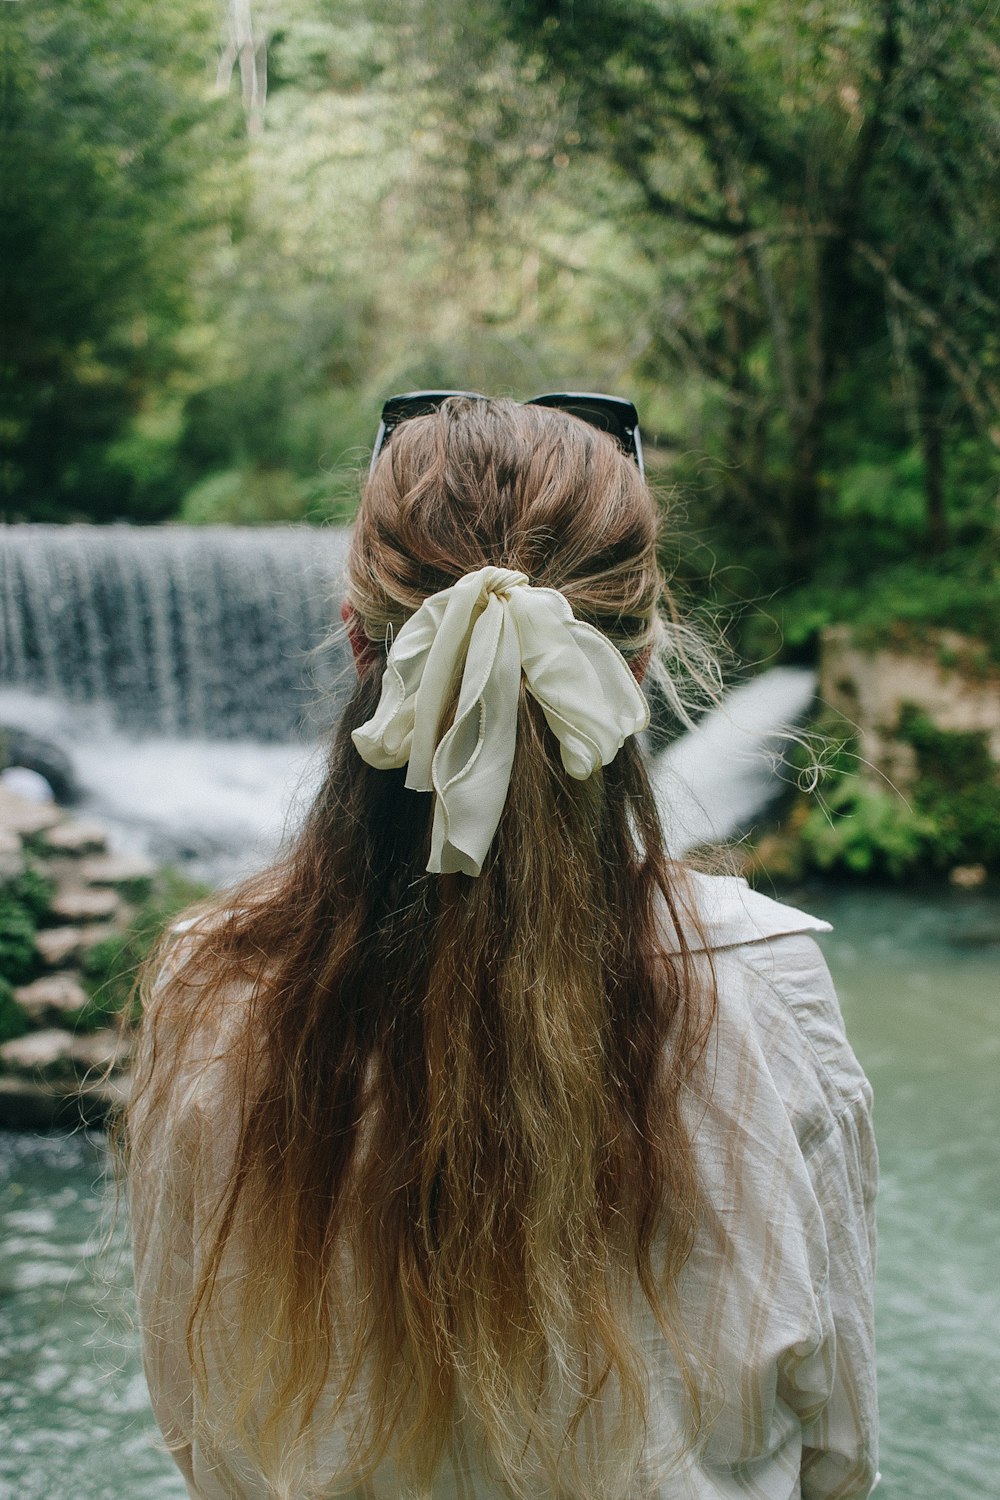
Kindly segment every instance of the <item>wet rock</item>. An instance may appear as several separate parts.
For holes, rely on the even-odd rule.
[[[12,768],[26,768],[43,778],[58,802],[65,804],[75,801],[80,793],[70,758],[62,748],[48,740],[15,726],[0,726],[0,740],[2,740],[8,766]]]
[[[62,822],[64,815],[59,808],[51,804],[42,804],[31,802],[0,784],[0,828],[23,835],[37,835],[50,830]]]
[[[23,764],[7,765],[0,773],[0,783],[28,801],[47,804],[55,800],[51,785],[41,773]]]
[[[88,925],[79,930],[80,950],[81,958],[85,957],[94,947],[112,937],[118,937],[122,934],[120,927],[112,923],[102,923]]]
[[[36,949],[45,967],[55,969],[66,967],[76,961],[80,954],[82,946],[80,930],[74,927],[60,927],[39,931],[36,936]]]
[[[0,1048],[0,1064],[9,1071],[20,1076],[49,1078],[74,1077],[73,1047],[74,1037],[68,1031],[53,1028],[33,1032],[5,1043]]]
[[[81,864],[79,873],[83,881],[89,886],[108,887],[124,892],[133,900],[143,900],[150,892],[155,869],[151,862],[141,855],[121,853],[107,853],[86,858]]]
[[[43,1131],[59,1127],[72,1129],[83,1125],[100,1127],[112,1110],[120,1108],[127,1101],[127,1081],[124,1076],[89,1080],[81,1085],[76,1081],[44,1081],[8,1075],[0,1077],[0,1128]]]
[[[87,1003],[88,995],[76,978],[68,974],[59,974],[42,978],[16,989],[14,993],[16,1001],[22,1006],[30,1021],[36,1025],[47,1024],[63,1024],[75,1018]]]
[[[87,923],[105,921],[119,913],[121,905],[120,898],[114,890],[89,887],[65,887],[57,892],[52,902],[51,911],[66,923]]]
[[[104,1073],[110,1071],[121,1072],[129,1062],[130,1046],[127,1037],[112,1027],[94,1032],[75,1035],[72,1039],[72,1059],[75,1069],[81,1076],[93,1071]]]
[[[73,820],[62,822],[45,830],[43,840],[46,847],[55,852],[79,856],[106,851],[107,837],[105,831],[97,824]]]

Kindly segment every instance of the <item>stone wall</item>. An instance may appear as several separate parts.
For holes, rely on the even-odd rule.
[[[984,733],[994,760],[1000,765],[1000,670],[990,663],[982,643],[948,630],[936,631],[917,644],[871,644],[847,626],[837,625],[823,631],[819,675],[819,697],[857,728],[862,768],[883,775],[903,791],[912,783],[916,769],[913,748],[898,737],[901,712],[907,704],[921,709],[940,730]]]
[[[123,1098],[129,1039],[115,1027],[86,1028],[88,998],[82,969],[88,952],[98,943],[125,930],[133,911],[130,900],[142,895],[154,872],[144,859],[109,853],[103,829],[54,806],[29,802],[0,785],[0,889],[29,865],[53,881],[54,893],[35,935],[34,976],[14,987],[14,1000],[27,1031],[0,1046],[0,1127],[45,1128],[58,1124],[99,1123],[111,1105]]]

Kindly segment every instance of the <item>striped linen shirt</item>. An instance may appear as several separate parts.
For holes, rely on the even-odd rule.
[[[700,1367],[712,1372],[703,1396],[711,1419],[707,1434],[694,1448],[685,1440],[681,1378],[648,1309],[639,1313],[652,1378],[645,1481],[624,1500],[843,1500],[868,1495],[877,1483],[877,1416],[873,1338],[874,1202],[877,1170],[869,1085],[850,1047],[826,965],[810,933],[830,930],[823,922],[751,891],[741,879],[693,875],[690,883],[704,937],[690,942],[711,948],[718,986],[718,1012],[714,1035],[689,1093],[687,1116],[708,1208],[680,1284],[682,1318]],[[272,1493],[243,1453],[204,1448],[185,1348],[185,1318],[197,1269],[205,1207],[224,1168],[227,1135],[211,1068],[180,1096],[156,1161],[134,1169],[130,1186],[136,1281],[145,1368],[154,1412],[194,1500],[266,1500]],[[433,1500],[500,1500],[509,1492],[488,1475],[459,1421],[433,1490]],[[354,1500],[400,1500],[406,1490],[388,1461],[373,1479],[349,1493]]]

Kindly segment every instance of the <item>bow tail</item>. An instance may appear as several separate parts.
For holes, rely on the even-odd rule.
[[[504,605],[495,596],[473,629],[454,723],[443,737],[434,756],[432,773],[435,796],[430,859],[427,868],[430,873],[463,873],[478,877],[500,820],[507,797],[516,744],[521,665],[517,632]]]

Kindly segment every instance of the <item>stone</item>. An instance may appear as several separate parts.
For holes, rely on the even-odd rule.
[[[118,914],[121,906],[120,898],[114,890],[88,887],[64,887],[58,891],[53,899],[51,909],[53,913],[67,923],[86,923],[104,921]]]
[[[905,705],[914,705],[927,715],[939,730],[986,734],[992,758],[1000,764],[1000,672],[989,660],[984,643],[948,630],[930,631],[921,643],[886,641],[876,647],[865,642],[863,633],[843,624],[822,630],[819,670],[819,699],[845,717],[858,734],[859,769],[872,768],[904,791],[914,783],[918,770],[913,748],[898,738],[900,715]]]
[[[80,948],[81,957],[85,956],[97,945],[112,937],[119,937],[121,933],[120,928],[111,923],[102,923],[88,925],[79,930]]]
[[[53,1028],[33,1032],[5,1043],[0,1048],[0,1065],[13,1073],[31,1077],[55,1078],[72,1076],[74,1072],[73,1055],[73,1035],[68,1031]]]
[[[36,949],[45,967],[55,969],[63,968],[75,962],[81,951],[81,931],[74,927],[60,927],[40,930],[35,938]]]
[[[128,1091],[127,1074],[109,1078],[87,1080],[81,1083],[74,1079],[45,1081],[0,1074],[0,1129],[43,1131],[59,1128],[76,1129],[82,1125],[98,1128],[105,1123],[109,1113],[120,1110],[127,1101]]]
[[[75,802],[80,794],[70,757],[65,750],[51,741],[13,725],[3,724],[0,728],[0,738],[3,742],[8,769],[3,773],[3,780],[13,783],[25,775],[37,779],[43,786],[34,788],[35,798],[48,802],[54,798],[58,803],[65,805]]]
[[[61,809],[51,804],[43,804],[31,802],[5,786],[0,785],[0,828],[22,835],[36,835],[45,832],[62,823],[65,815]]]
[[[103,828],[96,824],[73,820],[63,822],[45,831],[43,838],[46,847],[56,852],[78,856],[106,851],[107,837]]]
[[[124,891],[134,899],[140,899],[148,895],[155,872],[153,864],[143,856],[137,854],[117,853],[107,853],[86,858],[82,863],[78,873],[87,886],[108,887]]]
[[[52,786],[41,773],[28,765],[22,764],[19,758],[16,763],[8,764],[0,773],[0,782],[9,789],[28,800],[37,803],[49,804],[55,801]],[[0,728],[0,738],[5,739],[4,731]]]
[[[14,998],[24,1009],[30,1021],[37,1025],[48,1023],[58,1025],[75,1018],[87,1002],[88,995],[77,979],[69,974],[58,974],[38,979],[29,984],[15,988]]]
[[[988,874],[986,866],[980,863],[975,864],[956,866],[951,869],[948,876],[950,884],[961,889],[973,889],[985,884]]]
[[[12,856],[20,856],[22,849],[22,841],[19,833],[12,829],[0,826],[0,857],[6,858]]]
[[[121,1072],[127,1065],[130,1054],[130,1042],[126,1035],[113,1028],[106,1028],[94,1032],[77,1034],[72,1037],[72,1061],[78,1073],[82,1075],[95,1071],[100,1073]]]

